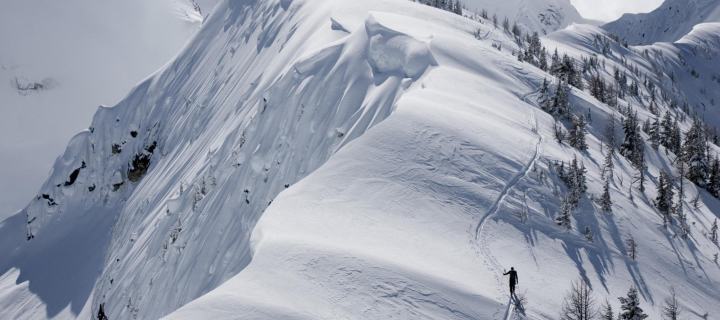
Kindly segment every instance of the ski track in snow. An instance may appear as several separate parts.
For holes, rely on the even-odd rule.
[[[483,217],[476,228],[475,237],[476,242],[479,246],[481,252],[490,263],[495,272],[494,276],[498,283],[502,285],[500,274],[502,274],[500,265],[496,258],[492,254],[486,244],[481,238],[483,230],[489,217],[496,214],[500,204],[502,203],[507,195],[521,179],[526,176],[539,157],[541,144],[543,141],[543,136],[538,133],[538,125],[534,109],[531,113],[531,121],[533,126],[533,132],[537,132],[539,137],[536,146],[535,152],[532,158],[524,168],[508,182],[496,200]],[[509,319],[512,313],[511,311],[512,301],[509,301],[504,319]],[[540,90],[535,90],[521,96],[521,100],[524,101],[526,97]]]

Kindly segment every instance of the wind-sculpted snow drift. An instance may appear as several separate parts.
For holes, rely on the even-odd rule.
[[[710,257],[718,248],[702,236],[720,207],[714,198],[704,195],[696,208],[686,208],[694,229],[690,240],[681,240],[659,226],[650,191],[631,199],[625,194],[634,169],[618,155],[615,175],[627,179],[612,183],[613,214],[605,213],[586,197],[573,217],[573,231],[560,230],[554,221],[565,188],[547,163],[578,157],[588,168],[588,193],[598,194],[602,191],[600,133],[614,110],[576,88],[570,93],[576,112],[593,113],[588,136],[589,151],[581,152],[552,140],[555,120],[536,106],[535,100],[546,73],[511,55],[519,49],[514,39],[490,25],[408,1],[294,0],[221,2],[205,21],[201,30],[176,59],[137,86],[117,107],[99,109],[90,128],[74,137],[34,201],[0,227],[0,288],[0,318],[63,318],[156,319],[316,318],[554,319],[571,280],[581,275],[590,282],[596,296],[616,301],[633,283],[641,289],[643,308],[655,317],[669,284],[675,284],[688,311],[718,313],[720,271]],[[501,269],[512,266],[518,270],[529,303],[522,310],[509,307]],[[598,28],[589,27],[543,41],[570,40],[569,50],[591,51],[586,42]],[[648,150],[650,176],[671,167],[670,155]],[[623,238],[632,232],[644,250],[635,262],[625,258]],[[594,244],[577,231],[587,226],[596,234]],[[525,210],[529,219],[517,219],[517,213]],[[688,198],[699,191],[688,186]]]

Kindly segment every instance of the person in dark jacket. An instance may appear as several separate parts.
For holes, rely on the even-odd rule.
[[[514,269],[515,268],[511,267],[511,270],[503,274],[504,275],[510,275],[509,279],[510,293],[512,295],[514,295],[515,287],[515,285],[519,283],[517,273]]]

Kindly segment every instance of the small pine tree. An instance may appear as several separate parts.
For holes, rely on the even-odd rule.
[[[608,148],[609,153],[614,154],[615,150],[615,130],[616,132],[615,125],[616,117],[614,113],[613,113],[611,117],[606,121],[605,132],[604,134]]]
[[[573,125],[573,130],[569,134],[568,143],[573,147],[579,150],[583,151],[587,150],[586,136],[586,123],[584,115],[580,114],[580,115],[574,118]]]
[[[718,230],[717,219],[715,219],[711,228],[710,240],[717,245],[718,243]]]
[[[594,235],[591,231],[590,227],[588,226],[586,226],[585,231],[585,238],[590,242],[594,242]]]
[[[655,200],[655,205],[660,213],[663,215],[663,220],[665,228],[666,227],[673,209],[673,198],[674,194],[671,180],[668,174],[663,170],[661,170],[658,180],[657,191],[657,196]]]
[[[558,143],[562,143],[564,141],[565,137],[565,133],[563,130],[563,126],[557,122],[555,122],[554,125],[553,129],[555,138]]]
[[[700,121],[696,119],[691,127],[686,134],[682,150],[681,160],[687,164],[688,166],[685,176],[687,178],[695,184],[699,186],[705,186],[705,182],[709,171],[706,154],[707,146],[707,141],[705,137],[705,132]]]
[[[613,171],[614,167],[613,158],[613,154],[610,150],[609,151],[610,147],[608,147],[608,151],[606,152],[605,159],[603,166],[603,170],[601,176],[603,178],[608,180],[612,180],[614,175]]]
[[[683,239],[687,239],[689,235],[690,231],[689,227],[687,224],[687,218],[685,213],[684,212],[683,208],[682,201],[679,200],[675,208],[675,215],[676,215],[680,230],[680,235]]]
[[[655,120],[651,123],[649,125],[649,136],[650,145],[654,150],[658,150],[661,140],[661,133],[660,122],[659,117],[656,116]]]
[[[639,306],[639,301],[637,289],[632,285],[628,292],[627,297],[619,297],[621,305],[621,312],[618,319],[637,320],[642,320],[648,317]]]
[[[706,189],[712,195],[717,198],[720,198],[720,160],[717,158],[713,158],[710,172]]]
[[[573,115],[572,109],[569,102],[569,95],[570,89],[567,82],[562,79],[560,79],[556,87],[555,93],[552,98],[551,108],[553,116],[558,116],[564,119],[571,120]]]
[[[666,298],[663,303],[661,307],[662,313],[662,318],[665,320],[678,320],[680,315],[682,311],[677,298],[674,286],[671,286],[670,291],[670,297]]]
[[[645,191],[646,174],[647,166],[645,163],[644,154],[644,152],[638,155],[638,160],[635,160],[639,163],[637,168],[638,172],[635,178],[635,181],[638,182],[638,189],[641,193]]]
[[[493,24],[494,28],[497,28],[498,20],[498,19],[496,14],[493,14],[492,19]]]
[[[635,260],[637,255],[637,244],[632,235],[630,235],[625,241],[626,248],[628,256],[629,257],[633,260]]]
[[[611,306],[608,300],[606,300],[603,309],[601,317],[602,320],[614,320],[614,314]]]
[[[572,205],[567,197],[566,196],[563,200],[562,205],[562,211],[561,215],[556,218],[556,223],[560,226],[564,228],[569,230],[571,227],[571,220],[570,220]]]
[[[604,185],[602,197],[600,199],[600,205],[602,210],[606,212],[612,212],[612,202],[610,196],[610,190],[609,179],[605,179],[605,185]]]
[[[537,101],[540,108],[544,111],[550,114],[554,113],[552,109],[552,100],[550,96],[549,83],[545,78],[541,87]]]

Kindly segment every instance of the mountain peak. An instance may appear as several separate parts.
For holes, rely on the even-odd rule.
[[[673,42],[680,39],[691,31],[695,25],[702,23],[720,22],[720,1],[712,0],[666,0],[661,6],[652,12],[636,14],[625,14],[619,19],[602,26],[603,29],[619,36],[631,45],[647,45],[657,42]]]

